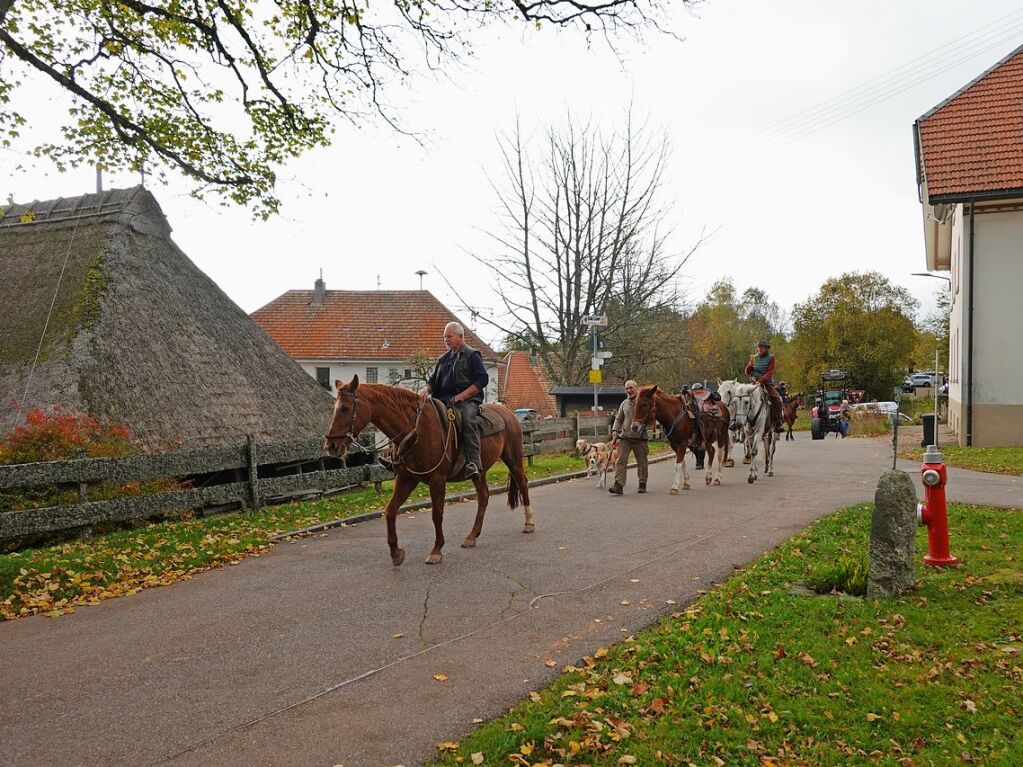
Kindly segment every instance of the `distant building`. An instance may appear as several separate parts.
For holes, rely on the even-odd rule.
[[[501,387],[499,399],[512,409],[533,409],[540,418],[558,416],[557,399],[551,393],[553,384],[541,365],[532,358],[529,352],[515,350],[507,355],[502,366],[500,380]]]
[[[949,361],[949,421],[961,445],[990,446],[1023,444],[1023,357],[1019,349],[1020,330],[1023,326],[1023,303],[1020,299],[1020,287],[1023,283],[1023,46],[919,118],[914,125],[916,171],[924,223],[926,268],[950,272],[951,302]]]
[[[429,291],[367,291],[327,290],[323,279],[316,279],[313,290],[290,290],[253,313],[252,317],[281,348],[324,388],[333,391],[333,382],[338,379],[347,382],[357,373],[362,383],[395,383],[416,390],[420,389],[438,357],[445,352],[443,332],[447,322],[457,321],[465,327],[465,342],[480,351],[490,379],[486,394],[486,401],[497,402],[500,357]]]

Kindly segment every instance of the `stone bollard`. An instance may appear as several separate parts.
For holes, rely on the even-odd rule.
[[[867,589],[867,597],[885,597],[901,595],[915,586],[914,564],[914,553],[917,518],[916,508],[917,502],[915,487],[909,476],[904,471],[888,470],[881,476],[876,489],[874,510],[872,514]]]

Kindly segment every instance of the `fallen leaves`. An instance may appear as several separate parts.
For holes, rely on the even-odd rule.
[[[435,673],[432,678],[438,682],[444,682],[448,680],[448,676],[442,673]]]

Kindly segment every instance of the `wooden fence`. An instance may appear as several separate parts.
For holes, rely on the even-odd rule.
[[[150,517],[168,511],[230,505],[257,508],[270,499],[309,493],[325,493],[348,487],[376,485],[393,477],[392,473],[377,464],[333,469],[325,468],[326,456],[319,441],[269,445],[257,444],[250,439],[247,444],[160,455],[143,455],[115,458],[93,458],[0,466],[0,491],[44,487],[73,488],[77,493],[76,502],[61,506],[0,512],[0,541],[28,535],[78,529],[86,533],[92,525]],[[577,438],[606,439],[610,426],[609,417],[579,417],[532,421],[523,424],[526,454],[531,464],[533,455],[573,449]],[[178,479],[215,474],[233,476],[236,481],[108,500],[89,500],[90,486],[123,484],[163,478]],[[282,470],[294,473],[280,475]]]

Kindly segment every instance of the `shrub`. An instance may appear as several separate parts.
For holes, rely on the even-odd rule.
[[[825,563],[812,570],[807,578],[807,584],[814,591],[821,594],[828,594],[836,592],[859,596],[866,595],[868,565],[865,557],[856,557],[846,554],[835,561]]]
[[[67,460],[81,457],[92,458],[120,457],[137,454],[141,451],[126,426],[108,421],[102,421],[92,416],[63,409],[58,406],[48,410],[34,408],[25,412],[25,423],[0,437],[0,464],[13,464]],[[0,491],[0,511],[38,508],[76,502],[78,490],[65,487],[44,486],[36,488]],[[160,479],[143,482],[89,486],[89,500],[103,500],[160,492],[178,488],[177,483],[171,480]]]

